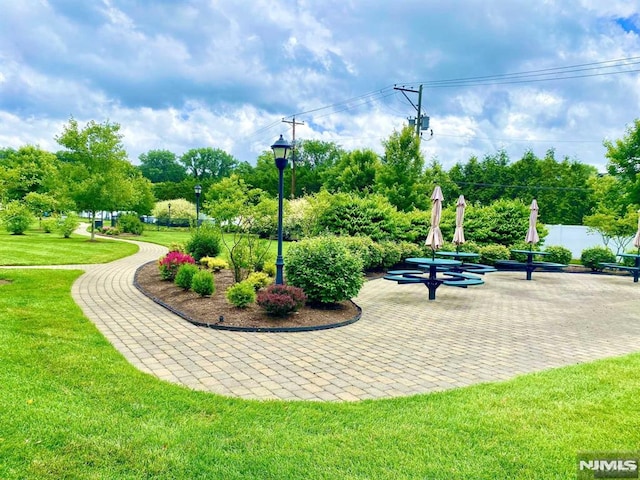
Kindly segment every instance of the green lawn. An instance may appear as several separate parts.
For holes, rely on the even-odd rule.
[[[12,235],[4,231],[0,231],[0,265],[21,265],[25,266],[36,265],[77,264],[103,263],[122,258],[137,252],[138,248],[136,245],[124,242],[117,242],[99,237],[92,241],[87,237],[73,234],[68,240],[56,233],[46,234],[37,229],[30,229],[23,235]]]
[[[171,243],[186,243],[191,237],[191,232],[182,230],[175,230],[161,229],[160,231],[147,227],[141,236],[136,240],[159,244],[169,247]],[[277,241],[273,240],[268,244],[273,258],[275,258],[277,251]],[[228,244],[232,245],[234,240],[232,234],[224,234],[224,237]],[[283,256],[287,252],[290,242],[283,242]],[[222,250],[220,255],[224,256],[225,252],[224,244],[221,244]]]
[[[194,391],[172,385],[140,372],[128,364],[84,316],[70,297],[70,287],[80,271],[1,269],[0,300],[0,479],[130,479],[151,478],[174,479],[490,479],[575,479],[575,456],[581,450],[637,450],[640,443],[640,354],[523,376],[511,381],[406,398],[350,403],[247,401]]]

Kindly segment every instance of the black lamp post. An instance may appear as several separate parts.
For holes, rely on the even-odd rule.
[[[194,190],[196,198],[196,228],[199,228],[199,210],[200,204],[199,202],[200,196],[202,189],[201,185],[197,184],[199,185],[195,185]]]
[[[274,153],[276,167],[278,168],[279,173],[278,196],[278,239],[276,265],[276,276],[275,283],[280,285],[283,284],[283,268],[284,264],[282,252],[283,232],[283,172],[287,164],[287,154],[291,147],[281,134],[280,137],[271,147]]]
[[[168,225],[167,223],[168,229],[171,225],[171,205],[172,204],[168,203]]]

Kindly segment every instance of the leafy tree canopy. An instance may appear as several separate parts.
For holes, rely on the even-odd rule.
[[[152,150],[139,156],[140,164],[139,168],[143,176],[149,179],[152,183],[169,182],[181,182],[186,176],[186,168],[178,162],[176,156],[173,152],[166,150]]]

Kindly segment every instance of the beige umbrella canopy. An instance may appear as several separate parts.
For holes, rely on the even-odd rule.
[[[444,243],[442,234],[439,226],[442,212],[442,203],[444,199],[440,186],[436,186],[431,197],[432,202],[431,221],[431,225],[426,239],[425,244],[431,247],[434,252],[440,248]]]
[[[536,226],[538,213],[538,205],[536,199],[533,199],[530,208],[529,226],[525,240],[526,243],[529,243],[531,248],[532,248],[534,244],[539,242],[539,236],[537,232]]]
[[[640,216],[639,214],[638,229],[635,236],[633,241],[633,245],[637,248],[638,248],[640,254]],[[640,215],[640,210],[638,212]]]
[[[463,195],[460,195],[458,199],[456,210],[456,225],[454,233],[453,242],[457,247],[465,243],[465,240],[463,226],[464,215],[466,204],[465,200]]]

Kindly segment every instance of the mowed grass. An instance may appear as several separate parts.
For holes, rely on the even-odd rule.
[[[158,231],[148,226],[139,238],[135,238],[136,240],[159,244],[168,247],[173,243],[179,243],[186,244],[192,236],[191,232],[187,230],[162,229]],[[277,253],[277,240],[262,240],[268,243],[270,253],[274,260]],[[224,234],[224,238],[228,245],[232,246],[236,240],[232,234]],[[286,255],[289,246],[292,242],[283,242],[283,255]],[[221,241],[221,256],[226,256],[226,249]]]
[[[0,269],[0,328],[0,478],[165,479],[489,479],[575,479],[577,452],[586,450],[613,451],[637,450],[640,443],[640,375],[640,354],[522,376],[511,381],[398,399],[344,403],[249,401],[193,391],[158,380],[133,368],[83,315],[70,296],[71,284],[81,272],[60,270]]]
[[[70,238],[66,239],[56,233],[47,234],[37,229],[30,229],[23,235],[12,235],[4,231],[0,231],[0,265],[18,265],[23,266],[44,265],[104,263],[128,256],[137,252],[139,248],[134,244],[99,238],[92,241],[87,237],[73,234]]]

